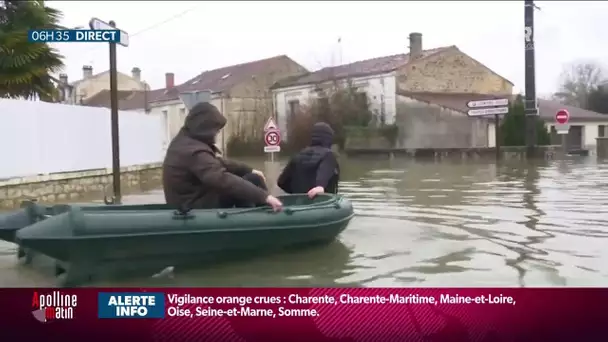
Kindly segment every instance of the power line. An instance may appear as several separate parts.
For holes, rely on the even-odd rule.
[[[129,34],[129,38],[131,38],[136,36],[159,27],[172,21],[184,16],[185,15],[197,9],[200,6],[196,6],[176,14],[168,18],[154,24],[137,32],[133,34]],[[100,45],[96,45],[83,52],[83,54],[87,54],[100,47],[102,47]]]
[[[156,28],[165,24],[181,17],[188,13],[193,11],[199,7],[197,6],[196,6],[189,9],[179,13],[175,15],[144,29],[137,32],[132,35],[129,36],[132,37],[136,36],[140,34]]]

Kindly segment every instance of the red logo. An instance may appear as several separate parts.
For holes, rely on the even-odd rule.
[[[54,291],[50,294],[40,294],[36,291],[34,291],[31,304],[33,309],[32,314],[37,321],[46,322],[54,320],[59,320],[72,319],[73,317],[74,308],[77,304],[77,299],[76,295],[63,294],[58,291]]]

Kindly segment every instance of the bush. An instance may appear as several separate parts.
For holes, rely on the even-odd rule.
[[[526,146],[526,118],[523,101],[520,95],[517,99],[511,106],[509,112],[505,117],[500,127],[501,146]],[[536,145],[550,145],[550,135],[546,128],[545,123],[537,119],[536,124]]]
[[[289,144],[292,149],[297,149],[305,147],[310,143],[311,129],[316,122],[325,122],[331,126],[335,133],[334,143],[343,148],[346,138],[346,132],[345,127],[349,126],[360,127],[369,127],[373,116],[369,108],[366,95],[360,92],[349,82],[344,85],[334,82],[331,87],[324,89],[317,87],[319,97],[315,99],[311,99],[307,105],[301,105],[298,113],[291,118],[288,125],[288,132]]]

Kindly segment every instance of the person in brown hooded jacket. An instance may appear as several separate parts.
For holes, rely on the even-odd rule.
[[[276,198],[268,193],[264,180],[260,173],[245,165],[237,162],[226,160],[219,157],[219,151],[215,145],[215,138],[218,133],[226,124],[226,119],[215,106],[206,102],[202,102],[195,105],[189,112],[181,129],[171,142],[167,150],[163,165],[163,184],[165,197],[167,204],[183,211],[187,211],[191,209],[204,209],[238,207],[245,207],[268,204],[276,211],[281,209],[282,203]]]

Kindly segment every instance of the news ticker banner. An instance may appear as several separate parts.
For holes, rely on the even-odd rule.
[[[94,43],[98,42],[109,43],[121,43],[121,31],[117,29],[115,30],[91,30],[81,29],[75,30],[28,30],[28,41],[31,43],[52,43],[73,42]]]
[[[608,335],[608,289],[497,289],[475,288],[460,289],[348,288],[167,288],[160,289],[142,288],[117,289],[90,288],[86,289],[0,289],[0,334],[5,341],[38,339],[51,340],[80,339],[104,341],[126,337],[140,341],[361,341],[484,341],[605,341]]]

